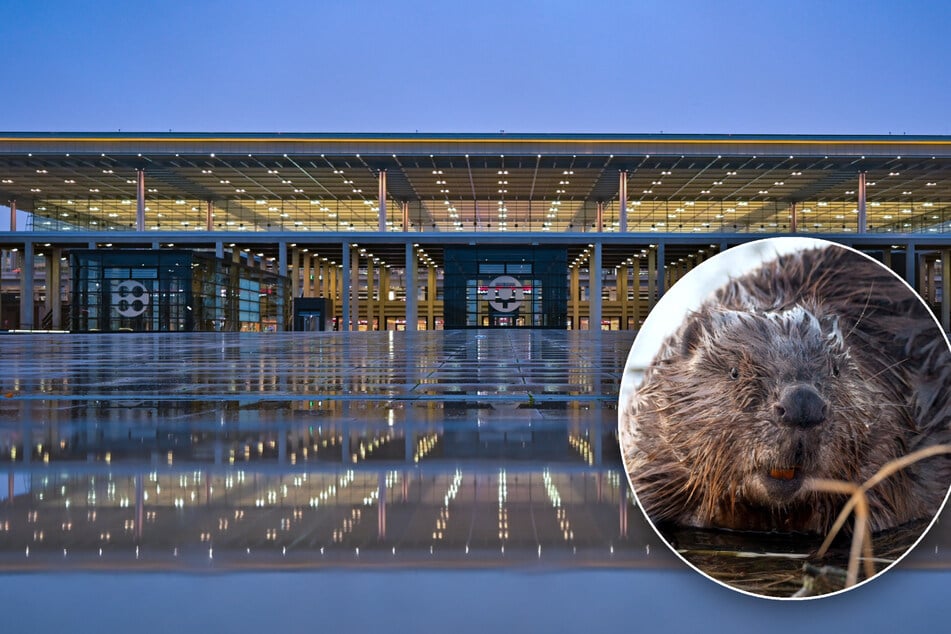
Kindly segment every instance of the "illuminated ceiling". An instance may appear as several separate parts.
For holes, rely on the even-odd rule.
[[[379,173],[385,169],[388,231],[531,231],[576,232],[596,230],[599,204],[604,232],[616,232],[620,224],[620,173],[627,173],[628,232],[787,232],[795,203],[800,231],[853,232],[857,229],[858,173],[866,172],[869,232],[945,232],[951,196],[951,140],[944,137],[693,137],[613,135],[574,136],[446,135],[434,139],[409,136],[247,135],[35,135],[0,135],[0,200],[16,200],[19,208],[34,211],[36,229],[128,230],[136,224],[136,170],[145,171],[146,230],[205,230],[209,203],[214,231],[377,231],[379,219]],[[404,204],[411,224],[404,228]]]

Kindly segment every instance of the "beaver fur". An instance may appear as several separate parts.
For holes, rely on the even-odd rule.
[[[622,413],[621,430],[624,459],[638,500],[652,521],[702,527],[825,533],[846,501],[842,495],[807,491],[803,484],[810,477],[862,483],[889,461],[928,445],[951,442],[951,355],[939,327],[919,298],[884,266],[846,248],[832,245],[777,257],[748,274],[732,279],[688,317],[676,332],[666,340]],[[951,458],[941,456],[924,460],[886,479],[869,491],[870,529],[878,531],[919,519],[930,519],[938,512],[951,482]]]

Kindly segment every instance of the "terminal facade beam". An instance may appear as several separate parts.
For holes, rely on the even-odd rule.
[[[571,309],[572,325],[572,329],[576,330],[580,330],[580,293],[579,270],[578,266],[573,265],[570,270],[570,275],[569,298]]]
[[[386,182],[386,169],[380,169],[378,178],[379,182],[378,202],[379,210],[379,230],[381,233],[386,232],[387,211],[386,208],[386,193],[387,189]]]
[[[376,273],[372,258],[367,257],[367,269],[366,282],[367,298],[365,312],[367,320],[367,330],[370,331],[374,330],[373,326],[374,316],[374,302],[375,282],[374,278]]]
[[[594,245],[589,268],[589,286],[590,290],[589,305],[589,330],[600,331],[601,327],[602,313],[602,245],[600,241],[596,241]]]
[[[20,328],[26,330],[31,330],[35,328],[34,319],[34,245],[32,241],[27,240],[24,245],[23,254],[23,262],[21,267],[20,294]]]
[[[417,263],[415,247],[412,243],[407,242],[405,246],[405,300],[406,304],[405,327],[407,331],[416,331],[418,319],[417,314]]]
[[[915,245],[914,243],[907,243],[906,247],[905,272],[905,281],[914,289],[920,291],[917,286],[916,271],[917,257]]]
[[[380,267],[379,300],[379,314],[378,321],[380,330],[387,330],[385,308],[389,292],[389,285],[390,269],[385,265],[381,263]]]
[[[941,325],[945,332],[951,332],[951,249],[944,249],[941,253],[942,287],[941,316]]]
[[[342,321],[340,329],[344,331],[351,330],[351,320],[349,294],[350,291],[349,286],[351,262],[351,248],[349,243],[344,243],[342,251],[341,276],[343,283],[340,294],[342,314]]]
[[[10,224],[9,222],[10,231],[13,232],[17,231],[17,203],[15,199],[9,200],[10,218]]]
[[[145,231],[145,173],[144,169],[137,169],[136,206],[136,222],[135,227],[136,231]]]
[[[62,329],[61,274],[61,259],[62,250],[58,248],[53,248],[47,255],[45,264],[46,280],[46,310],[51,316],[51,328],[55,330]]]
[[[343,282],[348,285],[350,301],[351,330],[355,331],[359,330],[359,323],[360,317],[359,306],[360,254],[355,246],[351,255],[351,264],[350,279]]]
[[[618,231],[622,233],[627,233],[627,206],[628,174],[626,170],[621,170],[619,173],[619,224]]]
[[[647,269],[648,281],[647,312],[651,311],[656,303],[657,273],[657,253],[656,248],[651,248],[647,255],[648,264]]]
[[[859,172],[858,177],[858,201],[857,206],[858,214],[857,223],[858,221],[857,232],[860,233],[865,233],[867,229],[866,202],[867,189],[866,188],[866,172]]]
[[[437,291],[436,284],[437,277],[435,266],[428,266],[427,287],[426,295],[427,303],[427,329],[435,329],[435,304]]]

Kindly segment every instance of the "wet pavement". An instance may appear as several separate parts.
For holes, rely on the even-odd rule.
[[[458,568],[684,568],[643,520],[630,495],[619,457],[616,431],[618,386],[634,333],[495,330],[409,333],[21,335],[0,338],[0,570],[125,569],[195,570],[443,567]],[[901,566],[948,568],[951,533],[940,524]]]

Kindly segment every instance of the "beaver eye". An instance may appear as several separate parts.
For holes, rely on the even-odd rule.
[[[739,377],[739,372],[738,368],[734,367],[733,366],[730,370],[730,378],[734,380],[738,379]]]
[[[838,377],[840,373],[839,367],[836,361],[833,360],[831,363],[831,370],[832,374],[834,377]]]

